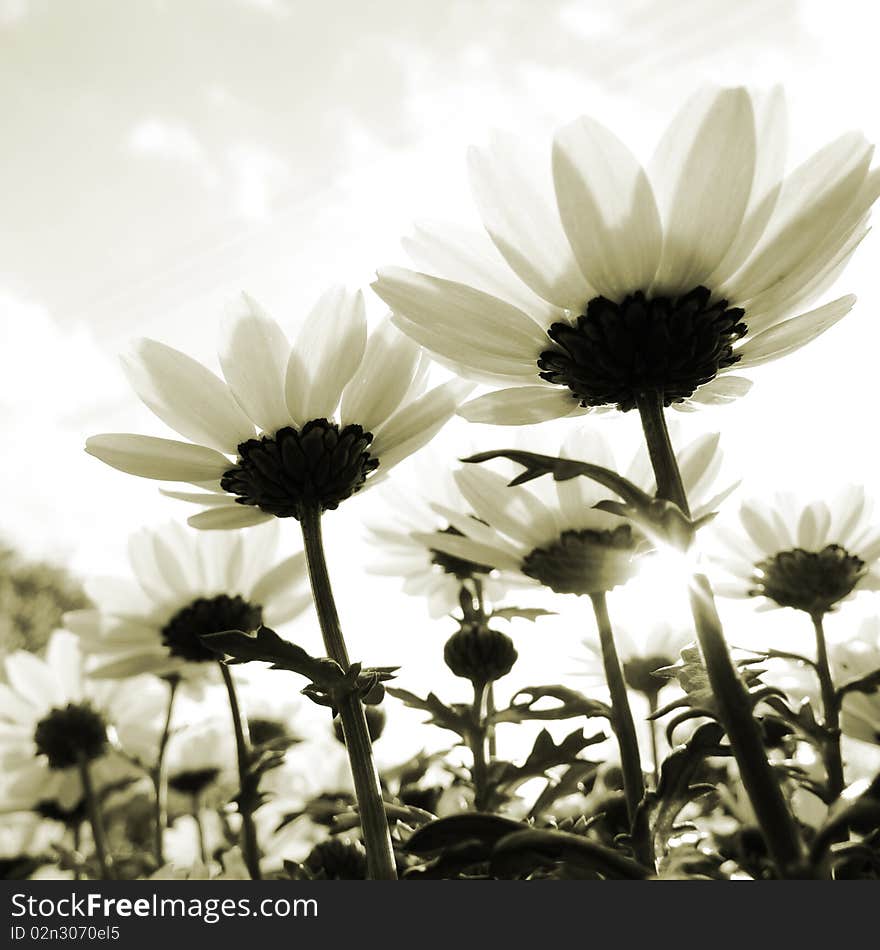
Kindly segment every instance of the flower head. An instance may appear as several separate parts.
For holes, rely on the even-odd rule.
[[[431,617],[441,617],[458,607],[461,588],[466,585],[473,593],[478,584],[481,595],[491,603],[497,603],[508,586],[515,581],[515,576],[486,565],[456,557],[435,547],[432,540],[434,534],[460,536],[460,532],[449,523],[448,512],[461,513],[468,509],[451,473],[444,463],[430,453],[417,461],[415,474],[418,488],[412,493],[386,488],[380,490],[387,517],[375,518],[368,523],[368,536],[378,555],[366,568],[372,573],[402,577],[406,594],[425,596]]]
[[[85,677],[83,658],[77,638],[67,631],[55,631],[43,657],[24,651],[15,651],[6,658],[5,669],[8,683],[0,684],[0,764],[5,772],[3,811],[36,811],[59,820],[77,813],[83,804],[80,764],[93,766],[95,786],[100,789],[131,771],[122,758],[113,753],[119,745],[139,759],[150,755],[156,746],[164,691],[148,679],[134,688],[119,683],[95,682]]]
[[[671,123],[646,170],[615,135],[591,118],[583,117],[557,131],[551,155],[532,155],[511,137],[496,136],[487,149],[472,149],[470,164],[473,189],[489,239],[431,227],[409,244],[420,272],[396,268],[383,269],[374,288],[395,313],[396,324],[461,375],[504,387],[466,404],[460,413],[472,421],[522,425],[611,405],[627,411],[649,394],[660,394],[667,406],[725,402],[748,391],[749,380],[731,374],[788,354],[825,331],[848,312],[855,299],[848,295],[804,313],[803,309],[830,287],[867,231],[868,212],[880,189],[880,173],[869,170],[872,149],[859,133],[844,134],[785,176],[784,103],[778,90],[761,98],[740,89],[705,90],[693,97]]]
[[[135,580],[93,579],[86,586],[95,607],[68,613],[64,623],[80,636],[83,650],[91,657],[91,674],[100,677],[123,677],[144,673],[195,678],[216,669],[217,654],[204,647],[199,635],[230,630],[252,631],[264,623],[273,626],[294,618],[311,603],[303,554],[276,561],[277,525],[270,524],[245,534],[193,532],[173,523],[159,530],[144,529],[129,538],[129,557]]]
[[[791,607],[812,614],[825,613],[860,589],[880,590],[880,532],[870,522],[872,509],[862,488],[850,487],[828,502],[820,501],[802,506],[792,494],[780,494],[768,503],[750,501],[743,503],[739,514],[744,534],[718,527],[717,535],[727,553],[717,559],[733,578],[732,582],[716,585],[719,592],[732,596],[762,598],[762,608]]]
[[[449,555],[520,575],[560,593],[590,594],[608,591],[632,578],[637,568],[636,557],[649,547],[644,536],[625,519],[594,507],[609,496],[607,491],[583,476],[556,482],[541,478],[526,486],[509,487],[506,478],[486,468],[471,465],[456,473],[456,482],[473,515],[463,515],[450,511],[446,515],[458,534],[418,536]],[[681,452],[683,478],[693,500],[695,519],[710,511],[727,495],[727,491],[707,501],[707,491],[721,463],[716,434],[696,439]],[[616,471],[610,447],[598,429],[582,428],[574,432],[562,445],[561,457],[593,462]],[[638,451],[626,475],[631,482],[653,492],[654,482],[644,450]]]
[[[299,517],[305,505],[331,510],[427,442],[452,415],[469,388],[455,380],[425,391],[429,363],[419,347],[386,320],[368,336],[363,296],[335,288],[323,295],[309,314],[293,347],[280,327],[249,297],[227,323],[219,356],[225,381],[186,355],[153,340],[141,339],[123,365],[138,396],[160,419],[190,441],[186,442],[127,434],[104,434],[88,439],[86,450],[111,466],[134,475],[166,481],[192,483],[207,491],[168,491],[173,497],[203,505],[205,510],[188,519],[194,527],[223,529],[249,526],[278,517]]]

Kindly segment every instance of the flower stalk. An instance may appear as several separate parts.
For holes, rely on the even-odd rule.
[[[167,747],[171,732],[171,725],[175,700],[180,680],[178,676],[169,676],[167,680],[169,688],[169,693],[165,719],[160,737],[155,764],[150,773],[150,777],[154,787],[154,855],[159,868],[165,863],[164,852],[164,832],[167,825],[167,780],[166,757]]]
[[[472,776],[474,787],[474,806],[477,811],[485,811],[488,807],[489,790],[488,786],[487,731],[486,702],[490,684],[474,682],[474,698],[472,706],[472,727],[468,732],[468,740],[473,758]]]
[[[78,761],[78,767],[92,833],[95,852],[99,867],[102,880],[111,880],[115,879],[112,856],[107,841],[103,817],[92,779],[88,761],[85,756],[81,754]]]
[[[829,797],[831,801],[836,800],[844,790],[845,780],[840,741],[841,736],[840,723],[840,697],[835,687],[831,673],[824,627],[824,615],[821,611],[810,615],[815,629],[817,661],[816,668],[819,680],[823,707],[823,720],[824,734],[822,746],[822,752],[826,770]]]
[[[690,579],[689,598],[696,631],[707,672],[719,708],[720,718],[738,765],[740,774],[771,856],[781,878],[804,876],[802,844],[781,787],[766,756],[759,727],[754,717],[751,699],[732,662],[716,607],[712,587],[706,575],[695,572]],[[640,394],[637,403],[647,447],[657,482],[658,496],[677,505],[686,517],[690,517],[690,510],[679,467],[672,446],[664,415],[662,392]]]
[[[382,794],[362,702],[355,693],[341,698],[338,709],[352,774],[367,857],[369,879],[394,881],[397,877],[395,862]],[[347,673],[351,665],[341,627],[327,567],[322,538],[320,509],[316,506],[304,506],[300,521],[312,592],[327,654]]]
[[[618,655],[607,605],[606,593],[590,594],[599,634],[605,678],[610,692],[612,725],[619,747],[625,797],[630,828],[636,828],[638,810],[645,791],[641,760],[636,731],[624,677]],[[650,845],[644,835],[645,840],[634,841],[634,847],[640,860],[653,866],[653,859],[650,853]]]
[[[252,879],[261,880],[260,854],[255,823],[253,818],[254,804],[256,796],[255,780],[251,771],[251,749],[247,721],[242,715],[231,671],[225,661],[219,664],[228,696],[234,731],[239,782],[238,806],[241,817],[241,843],[243,860]]]

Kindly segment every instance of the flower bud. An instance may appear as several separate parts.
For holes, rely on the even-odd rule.
[[[447,665],[455,675],[468,679],[476,685],[484,685],[500,678],[509,673],[518,656],[512,640],[504,634],[484,626],[466,625],[448,640],[444,650],[444,659]]]

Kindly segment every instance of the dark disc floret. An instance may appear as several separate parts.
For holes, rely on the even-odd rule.
[[[190,662],[216,662],[219,655],[202,644],[200,637],[204,635],[229,631],[251,632],[258,629],[262,622],[262,608],[247,601],[239,595],[231,596],[222,594],[208,598],[199,598],[180,610],[166,623],[161,632],[162,641],[171,655]]]
[[[741,357],[733,351],[734,344],[747,333],[743,309],[729,306],[727,299],[712,300],[709,289],[699,286],[682,295],[649,297],[639,290],[617,303],[601,296],[592,299],[574,324],[557,321],[546,332],[555,346],[542,352],[538,360],[540,376],[548,382],[567,387],[582,407],[614,405],[624,412],[635,408],[640,394],[661,393],[666,406],[687,399],[701,386],[713,380],[719,371],[736,363]]]
[[[665,684],[667,680],[654,675],[656,670],[671,666],[676,662],[677,657],[657,654],[644,657],[631,657],[623,662],[622,667],[625,680],[629,688],[648,696],[656,696]]]
[[[308,421],[301,429],[284,427],[271,436],[266,435],[245,441],[238,446],[239,457],[236,465],[221,477],[221,488],[235,496],[238,503],[257,507],[269,514],[300,519],[305,508],[318,507],[321,511],[335,509],[342,502],[361,489],[369,475],[377,469],[380,461],[368,452],[374,436],[355,423],[342,427],[326,418]]]
[[[198,769],[183,770],[168,777],[168,786],[178,793],[191,796],[196,796],[201,794],[219,778],[221,769],[214,767],[206,767]]]
[[[797,548],[779,553],[758,563],[751,579],[754,586],[749,591],[749,596],[764,596],[783,607],[792,607],[812,614],[828,612],[840,601],[849,596],[868,570],[865,562],[839,545],[832,544],[817,552]]]
[[[493,569],[491,566],[477,563],[433,548],[429,550],[431,557],[431,563],[441,568],[445,573],[449,574],[462,581],[471,579],[478,575],[489,575]],[[437,533],[460,537],[464,537],[462,533],[453,526],[449,526]]]
[[[635,557],[638,541],[629,524],[623,524],[612,530],[567,530],[550,544],[533,550],[525,558],[521,567],[522,572],[557,593],[591,594],[606,592],[630,579],[636,571]]]
[[[50,769],[66,769],[97,759],[105,753],[108,745],[107,725],[102,715],[87,702],[81,702],[51,709],[47,715],[36,724],[34,740],[38,754],[46,755]]]

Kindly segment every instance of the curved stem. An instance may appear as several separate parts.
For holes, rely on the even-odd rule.
[[[660,764],[658,734],[658,725],[655,719],[649,718],[651,750],[653,765],[653,776],[655,789],[659,783],[660,775]],[[647,694],[650,716],[653,717],[656,713],[659,707],[658,692],[655,691]]]
[[[635,830],[638,809],[644,795],[644,782],[637,736],[626,686],[617,651],[607,605],[606,594],[600,593],[590,595],[598,629],[605,675],[611,698],[612,726],[617,739],[620,753],[624,790],[630,827]],[[639,858],[649,864],[653,864],[648,843],[644,839],[640,842],[634,841]]]
[[[112,856],[107,843],[103,817],[92,780],[88,762],[85,758],[81,756],[78,763],[79,772],[91,827],[96,857],[98,861],[102,880],[114,880]]]
[[[207,868],[208,866],[208,859],[204,826],[201,815],[201,801],[199,793],[193,793],[191,800],[191,814],[195,822],[201,863]]]
[[[825,732],[823,743],[823,756],[827,773],[828,791],[833,800],[838,798],[844,789],[845,781],[840,742],[840,704],[831,673],[822,613],[811,614],[815,632],[817,653],[817,668],[823,706],[823,724]]]
[[[255,824],[253,818],[253,803],[256,796],[256,784],[250,770],[251,760],[250,740],[246,718],[242,716],[234,683],[230,669],[225,662],[218,663],[227,692],[234,730],[239,781],[238,806],[242,821],[241,834],[241,843],[243,860],[252,879],[261,880],[260,855]]]
[[[167,777],[165,765],[165,759],[171,728],[173,709],[180,680],[177,676],[168,677],[169,693],[165,719],[159,742],[156,761],[150,775],[154,788],[154,854],[159,867],[165,864],[163,839],[164,831],[167,826]]]
[[[751,699],[732,662],[714,600],[714,593],[707,577],[697,572],[690,581],[690,603],[703,658],[718,706],[720,718],[738,765],[740,774],[771,856],[781,877],[798,877],[804,874],[802,844],[779,782],[766,756],[759,727],[754,717]],[[639,398],[637,402],[647,447],[657,481],[658,496],[676,503],[687,516],[690,512],[685,491],[664,418],[662,394],[650,393]]]
[[[355,789],[365,848],[367,852],[368,874],[371,879],[394,880],[398,877],[380,784],[362,703],[358,695],[349,695],[340,702],[339,711]],[[343,636],[324,554],[321,526],[321,510],[311,506],[302,512],[300,521],[313,596],[327,654],[347,672],[351,664]]]

